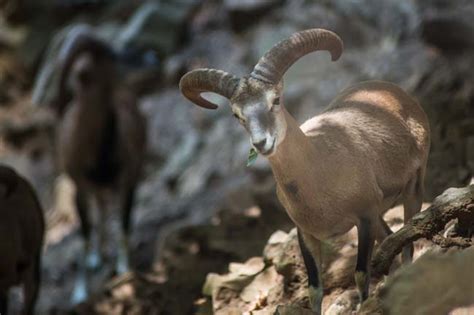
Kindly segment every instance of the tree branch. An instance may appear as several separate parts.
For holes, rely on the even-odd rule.
[[[372,260],[372,269],[375,274],[387,274],[395,256],[400,253],[404,246],[418,239],[423,238],[432,239],[439,231],[443,230],[446,224],[451,220],[462,217],[465,221],[467,217],[469,221],[474,222],[474,184],[463,188],[452,188],[448,189],[435,199],[430,207],[426,210],[417,214],[405,225],[398,231],[387,237],[380,245]]]

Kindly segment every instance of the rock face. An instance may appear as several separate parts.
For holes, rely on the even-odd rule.
[[[474,256],[474,248],[471,247],[461,252],[452,251],[442,255],[430,254],[424,255],[415,263],[394,274],[387,282],[381,294],[383,308],[387,314],[431,314],[436,315],[447,314],[454,309],[473,306],[474,302],[474,270],[473,266]]]
[[[224,273],[224,266],[231,261],[243,261],[260,253],[264,242],[274,229],[288,230],[288,220],[277,221],[265,234],[242,233],[231,242],[237,227],[225,225],[227,230],[217,237],[227,237],[230,241],[224,245],[214,240],[212,244],[225,252],[218,264],[208,264],[212,251],[194,256],[193,264],[208,267],[196,268],[161,255],[170,247],[186,252],[168,238],[178,229],[186,233],[188,225],[209,224],[219,210],[243,214],[254,205],[259,207],[266,222],[273,222],[276,216],[267,214],[278,207],[272,186],[273,180],[268,164],[260,157],[250,169],[245,167],[249,146],[248,136],[231,115],[226,100],[210,95],[221,105],[218,111],[205,111],[189,104],[180,93],[176,84],[183,73],[198,67],[218,68],[240,76],[248,74],[261,55],[278,41],[298,30],[316,27],[328,28],[338,33],[345,42],[345,51],[338,63],[331,63],[326,53],[318,53],[302,58],[285,75],[285,105],[300,123],[323,110],[336,94],[353,83],[371,79],[387,80],[398,84],[418,98],[429,117],[432,131],[432,144],[426,181],[426,200],[430,200],[449,186],[460,186],[470,181],[474,173],[474,66],[472,38],[474,4],[471,0],[445,1],[352,0],[292,1],[266,0],[227,1],[172,0],[152,1],[54,1],[46,3],[30,0],[4,1],[14,14],[23,13],[18,8],[32,7],[17,34],[8,28],[13,36],[3,36],[6,28],[0,27],[0,39],[7,52],[0,55],[0,103],[9,104],[0,108],[0,160],[16,167],[33,182],[45,204],[49,225],[43,275],[43,289],[38,310],[39,314],[49,314],[56,308],[69,308],[68,300],[80,246],[76,217],[70,202],[73,189],[55,183],[54,146],[51,134],[56,122],[52,120],[41,122],[42,128],[22,128],[12,139],[8,120],[20,121],[23,126],[36,125],[37,109],[30,105],[30,96],[24,90],[34,84],[34,102],[46,104],[54,98],[56,83],[50,76],[55,55],[43,52],[55,35],[81,21],[93,23],[94,32],[115,46],[130,77],[141,78],[141,70],[151,70],[152,80],[134,80],[140,91],[149,91],[140,100],[140,108],[148,117],[149,139],[148,162],[134,212],[134,225],[132,265],[139,271],[154,273],[154,265],[162,265],[172,270],[165,283],[132,278],[119,284],[137,284],[133,295],[121,294],[112,302],[118,313],[131,305],[132,295],[147,307],[134,309],[146,313],[164,309],[169,313],[186,314],[195,312],[194,299],[200,296],[201,284],[208,272]],[[267,274],[258,279],[257,284],[273,278],[278,284],[282,276],[285,290],[265,287],[266,301],[249,299],[254,287],[231,301],[251,309],[276,311],[263,304],[278,300],[274,293],[282,294],[291,305],[277,309],[282,315],[306,307],[305,290],[286,278],[287,272],[303,279],[300,262],[289,256],[274,257],[270,244],[265,252]],[[337,301],[326,298],[326,308],[336,313],[354,308],[351,272],[353,262],[348,258],[356,252],[350,235],[340,242],[343,260],[336,258],[328,268],[328,295],[340,296]],[[102,284],[112,276],[105,269],[95,274],[94,292],[101,292]],[[155,304],[149,299],[169,301],[178,293],[187,297],[185,302]],[[174,275],[194,271],[193,285]],[[275,241],[274,246],[292,245],[290,233],[287,242]],[[17,147],[18,134],[27,135],[27,140]],[[98,298],[104,306],[110,301],[100,294]],[[287,293],[288,283],[296,287]],[[350,288],[347,294],[338,288]],[[44,59],[44,67],[39,65],[39,59]],[[114,247],[107,254],[113,258]],[[10,56],[16,56],[15,62],[9,60]],[[263,271],[252,277],[253,282]]]

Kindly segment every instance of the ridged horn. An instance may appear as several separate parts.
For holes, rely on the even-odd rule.
[[[330,31],[322,29],[311,29],[295,33],[288,38],[280,42],[267,51],[254,68],[250,76],[255,79],[272,84],[277,84],[282,78],[284,74],[291,66],[295,62],[300,58],[305,55],[312,52],[321,50],[330,52],[333,61],[336,61],[342,53],[343,49],[343,44],[338,35]]]
[[[61,55],[62,62],[60,65],[60,77],[59,82],[58,97],[56,101],[57,111],[61,115],[65,108],[69,99],[67,85],[70,72],[73,65],[77,58],[82,54],[86,52],[91,53],[98,63],[104,60],[109,60],[114,62],[116,57],[115,53],[111,47],[106,43],[92,34],[90,33],[81,33],[76,36],[62,48]]]
[[[210,69],[196,69],[185,74],[181,79],[179,85],[182,94],[188,99],[197,105],[209,109],[216,109],[218,106],[202,97],[200,93],[207,92],[213,92],[229,99],[231,98],[240,80],[238,77],[220,70]]]

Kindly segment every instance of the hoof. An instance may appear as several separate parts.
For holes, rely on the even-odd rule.
[[[119,255],[116,265],[116,271],[119,275],[127,272],[130,270],[128,258],[126,255]]]
[[[127,272],[130,270],[128,265],[127,264],[117,263],[116,269],[116,273],[119,275]]]
[[[119,250],[118,248],[118,253],[115,270],[119,275],[127,272],[130,270],[129,259],[129,249],[128,238],[124,237],[120,243]]]
[[[86,267],[90,270],[96,270],[100,268],[102,264],[102,259],[101,255],[97,252],[92,252],[87,256],[86,263]]]
[[[76,284],[72,294],[71,301],[73,305],[79,304],[87,300],[88,296],[87,287],[85,282],[79,280]]]
[[[369,290],[369,281],[368,276],[366,272],[358,271],[356,271],[354,276],[355,278],[356,288],[357,286],[359,297],[359,303],[361,303],[367,299]]]
[[[323,291],[321,287],[317,288],[312,286],[309,286],[308,291],[309,301],[312,312],[316,314],[321,314],[322,307]]]

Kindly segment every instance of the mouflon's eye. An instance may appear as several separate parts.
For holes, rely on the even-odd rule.
[[[280,105],[280,97],[276,97],[273,101],[273,105]]]
[[[233,113],[233,115],[236,119],[240,119],[240,118],[237,114]]]
[[[271,112],[275,112],[279,111],[280,107],[280,97],[277,97],[273,99],[272,104],[270,110]]]

